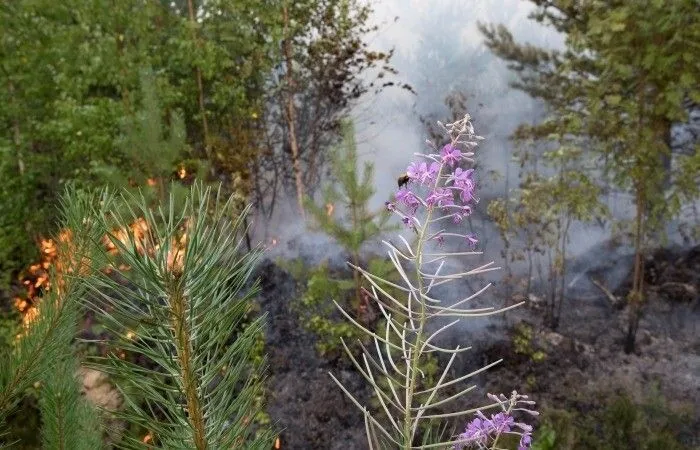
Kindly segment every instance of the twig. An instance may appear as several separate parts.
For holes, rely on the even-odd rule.
[[[619,303],[619,299],[603,285],[595,279],[594,278],[590,278],[591,282],[602,291],[611,303],[613,306],[617,306]]]

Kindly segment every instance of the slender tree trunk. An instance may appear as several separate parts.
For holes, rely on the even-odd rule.
[[[641,317],[641,309],[643,300],[644,268],[644,247],[646,234],[645,219],[651,207],[650,200],[647,195],[646,186],[642,183],[649,183],[646,179],[637,179],[634,184],[636,207],[634,241],[635,252],[633,282],[632,289],[628,297],[629,314],[628,321],[628,328],[624,345],[624,352],[628,354],[634,352],[635,348],[636,335]],[[646,108],[647,102],[644,95],[644,91],[646,86],[644,82],[640,82],[637,88],[638,101],[637,146],[643,146],[642,132],[646,115]],[[635,169],[644,167],[643,162],[637,157]]]
[[[628,328],[624,347],[624,351],[628,354],[634,352],[635,348],[636,335],[641,315],[641,306],[643,301],[644,267],[644,250],[643,245],[645,229],[644,224],[644,219],[646,200],[645,196],[638,186],[636,196],[635,238],[634,236],[635,254],[633,284],[628,300],[629,304]]]
[[[657,125],[657,132],[660,137],[660,139],[664,146],[666,151],[660,152],[660,164],[664,171],[664,175],[661,188],[664,193],[671,187],[672,155],[672,141],[671,128],[672,124],[669,120],[663,119]]]
[[[350,201],[350,206],[352,218],[352,230],[355,231],[360,230],[362,226],[359,222],[359,215],[358,206],[353,197]],[[357,306],[359,308],[361,304],[361,278],[360,273],[357,269],[353,269],[353,276],[355,287]],[[357,267],[359,267],[360,259],[360,249],[354,241],[352,246],[357,246],[352,251],[353,264]],[[362,242],[362,238],[357,241]]]
[[[510,170],[509,171],[510,162],[506,160],[505,175],[504,209],[506,224],[506,230],[503,234],[504,246],[504,267],[507,280],[505,288],[505,294],[504,307],[510,304],[512,296],[512,288],[513,278],[510,263],[510,241],[506,233],[511,229],[510,202],[510,190],[509,186]],[[503,313],[503,319],[506,324],[507,322],[507,313]]]
[[[17,162],[17,167],[20,175],[24,175],[25,171],[25,165],[21,142],[21,132],[19,120],[17,116],[17,112],[13,113],[12,126],[13,144],[15,147]],[[13,104],[18,104],[15,100],[15,90],[14,83],[10,80],[8,87],[8,91]]]
[[[292,40],[289,31],[289,17],[287,4],[286,0],[283,6],[284,36],[283,50],[286,68],[285,79],[286,83],[286,95],[284,108],[288,131],[288,136],[292,158],[292,169],[294,174],[298,207],[302,218],[305,219],[305,214],[303,205],[304,189],[296,130],[296,110],[294,102],[293,57]]]
[[[197,84],[198,94],[198,101],[201,118],[205,153],[213,171],[213,161],[211,151],[211,146],[209,128],[208,122],[206,114],[204,93],[202,72],[198,63],[195,67],[195,76]],[[191,28],[192,39],[198,49],[201,47],[196,31],[197,21],[196,21],[194,0],[187,0],[189,17]]]
[[[561,316],[561,312],[563,303],[566,297],[566,272],[567,268],[566,261],[567,240],[569,228],[571,223],[571,220],[568,216],[565,220],[565,224],[561,244],[561,254],[562,256],[561,271],[559,299],[556,316],[556,322],[558,326]]]
[[[531,291],[532,280],[533,274],[533,254],[532,250],[528,249],[527,251],[528,265],[526,289],[526,298],[529,299]]]
[[[554,307],[556,300],[556,276],[554,264],[552,256],[552,249],[550,246],[547,251],[548,259],[548,269],[549,273],[548,278],[547,307],[546,317],[547,321],[547,326],[551,329],[553,329],[554,317]]]
[[[131,98],[127,80],[129,74],[127,68],[128,64],[125,60],[126,56],[126,46],[125,44],[126,34],[121,22],[117,24],[115,31],[117,36],[115,41],[117,56],[119,63],[119,71],[122,78],[120,85],[120,91],[124,107],[127,113],[131,113]],[[114,8],[117,9],[116,0],[112,2]]]

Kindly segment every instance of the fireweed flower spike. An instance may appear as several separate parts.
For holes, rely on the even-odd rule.
[[[514,391],[509,399],[503,396],[499,397],[489,394],[489,398],[495,401],[502,411],[488,418],[481,411],[477,411],[475,419],[468,423],[464,432],[459,435],[452,448],[456,450],[461,450],[469,448],[490,449],[498,449],[497,444],[500,436],[504,434],[520,435],[518,450],[525,450],[530,448],[532,427],[524,423],[516,422],[512,415],[513,411],[521,411],[533,415],[539,415],[536,411],[529,409],[535,403],[527,400],[527,396],[518,394]],[[527,407],[517,407],[523,404]]]
[[[448,251],[448,247],[459,248],[466,242],[472,246],[477,244],[476,236],[463,232],[463,219],[471,213],[475,186],[471,158],[479,140],[467,115],[461,120],[444,125],[438,122],[449,138],[449,143],[441,148],[429,142],[432,153],[421,154],[407,167],[406,174],[412,182],[398,190],[393,201],[386,204],[387,210],[395,214],[413,231],[407,238],[399,234],[401,244],[384,241],[389,257],[402,281],[392,282],[353,265],[371,288],[371,296],[386,323],[381,332],[370,330],[336,304],[345,317],[371,338],[371,345],[361,343],[363,352],[359,359],[343,340],[346,352],[358,371],[372,388],[380,414],[374,414],[331,374],[333,379],[353,403],[363,412],[370,449],[389,448],[411,449],[419,441],[422,424],[459,417],[466,417],[484,408],[500,406],[503,400],[493,396],[494,403],[480,408],[465,410],[451,408],[455,400],[475,387],[469,386],[456,393],[452,389],[499,362],[495,362],[469,374],[449,375],[457,354],[470,349],[460,344],[454,348],[442,347],[440,336],[462,319],[496,314],[521,304],[498,310],[491,308],[468,309],[469,301],[486,290],[488,285],[467,297],[454,299],[442,298],[433,290],[438,286],[457,282],[466,277],[497,269],[492,263],[455,271],[447,267],[468,264],[461,258],[478,253],[470,251]],[[521,429],[509,414],[490,417],[481,415],[474,429],[482,429],[482,435],[493,427],[503,433]],[[430,385],[423,369],[428,353],[444,353],[448,362]],[[435,442],[421,442],[420,448],[443,448],[460,442],[459,437],[441,436]],[[458,285],[452,292],[466,289],[465,285]]]

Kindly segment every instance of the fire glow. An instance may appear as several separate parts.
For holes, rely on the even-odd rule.
[[[60,288],[63,283],[62,278],[62,273],[72,271],[72,263],[68,269],[61,266],[61,258],[59,258],[59,244],[64,245],[70,248],[72,240],[71,231],[64,230],[59,233],[58,243],[51,239],[40,239],[41,260],[37,263],[30,265],[21,281],[25,290],[24,295],[15,297],[14,302],[15,308],[21,313],[23,326],[26,328],[38,315],[38,305],[43,293],[54,287]],[[133,245],[140,254],[154,255],[160,245],[154,245],[152,238],[149,234],[149,226],[144,218],[139,218],[126,228],[116,229],[102,238],[101,243],[109,255],[116,256],[119,252],[118,242],[125,247]],[[183,224],[183,232],[177,239],[173,238],[170,244],[166,258],[168,270],[175,272],[182,271],[187,240],[187,231],[188,223]],[[129,271],[130,267],[121,263],[117,268],[121,271]],[[108,266],[102,269],[104,273],[110,274],[114,268]],[[53,276],[59,280],[52,283],[51,275],[53,268]]]

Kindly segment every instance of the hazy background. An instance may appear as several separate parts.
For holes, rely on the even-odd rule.
[[[485,45],[476,23],[504,24],[512,32],[516,42],[525,42],[545,48],[563,48],[564,37],[551,28],[542,26],[527,17],[534,8],[533,3],[522,0],[375,0],[372,22],[379,27],[367,40],[371,48],[380,51],[395,50],[391,65],[398,70],[397,80],[412,86],[416,94],[397,87],[386,88],[377,95],[366,94],[352,112],[361,159],[374,163],[376,193],[372,202],[373,208],[381,208],[396,190],[396,179],[413,159],[413,153],[426,151],[427,132],[420,120],[421,116],[445,120],[451,116],[444,99],[451,93],[462,92],[467,98],[467,109],[472,116],[476,132],[485,138],[477,149],[476,156],[480,167],[477,175],[479,203],[471,220],[472,231],[480,238],[479,250],[485,252],[479,261],[495,261],[498,266],[503,264],[501,239],[485,211],[490,200],[506,197],[506,178],[510,189],[518,187],[518,165],[510,163],[515,146],[508,138],[520,123],[540,121],[544,113],[543,105],[508,85],[516,78],[503,61],[494,56]],[[603,223],[572,223],[568,252],[573,264],[569,278],[579,284],[586,283],[582,273],[594,266],[605,265],[633,251],[627,246],[613,250],[604,246],[610,235],[610,221]],[[328,259],[342,265],[344,258],[335,243],[322,234],[309,232],[305,224],[286,212],[276,233],[283,244],[271,249],[273,256],[302,257],[311,263]],[[612,191],[605,200],[616,218],[629,218],[633,212],[631,195]],[[668,228],[671,241],[681,242],[673,221]],[[684,139],[683,127],[676,127],[675,140]],[[500,271],[487,278],[496,283],[504,276]],[[516,264],[513,268],[517,275],[520,270]],[[627,271],[621,266],[621,275]],[[616,283],[610,279],[612,289]]]

